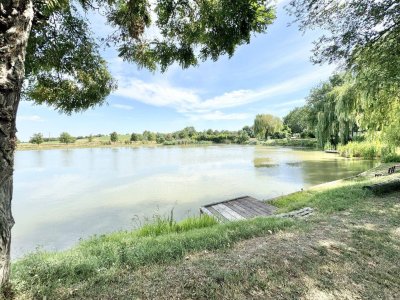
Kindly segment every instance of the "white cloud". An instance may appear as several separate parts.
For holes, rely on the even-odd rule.
[[[44,120],[44,119],[37,115],[21,115],[23,116],[18,116],[18,120],[21,121],[40,122],[43,122]]]
[[[299,91],[312,84],[314,84],[327,77],[332,73],[334,67],[328,66],[315,71],[300,75],[274,85],[269,85],[256,89],[244,89],[231,91],[211,98],[203,99],[197,90],[178,87],[175,87],[165,82],[156,82],[148,83],[138,79],[120,80],[120,88],[117,90],[116,95],[142,102],[146,104],[161,107],[169,107],[174,109],[178,112],[186,114],[202,114],[210,116],[211,112],[218,118],[217,112],[223,109],[238,107],[247,105],[255,102],[268,100],[279,96],[286,95]]]
[[[120,104],[112,104],[111,106],[118,109],[127,110],[133,110],[134,108],[133,106]]]
[[[274,108],[292,108],[294,106],[300,106],[305,104],[305,99],[297,99],[299,100],[294,100],[273,105]]]
[[[247,119],[251,117],[251,115],[246,113],[235,113],[227,114],[220,111],[212,111],[214,112],[199,114],[190,114],[188,115],[192,121],[205,120],[213,121],[218,120],[242,120]]]
[[[117,95],[139,101],[149,105],[157,106],[170,107],[174,108],[180,112],[192,110],[201,100],[196,91],[194,90],[176,87],[173,87],[166,83],[147,83],[138,79],[132,79],[124,82],[120,79],[120,87],[116,93]]]

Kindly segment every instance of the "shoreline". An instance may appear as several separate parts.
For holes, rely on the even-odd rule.
[[[160,147],[183,146],[202,146],[229,145],[252,146],[280,147],[287,148],[305,149],[309,150],[324,151],[303,143],[307,139],[289,140],[281,139],[283,140],[257,141],[258,142],[252,141],[241,144],[235,143],[217,143],[210,141],[204,141],[189,143],[179,143],[179,140],[172,144],[158,144],[155,142],[134,142],[130,143],[120,142],[113,143],[106,141],[100,141],[87,142],[83,141],[79,142],[79,140],[74,143],[64,144],[58,142],[52,143],[45,142],[39,145],[37,145],[30,143],[21,143],[17,144],[16,151],[39,150],[51,150],[55,149],[60,150],[68,149],[91,148],[115,148],[124,147],[128,148],[151,147]]]
[[[306,188],[302,188],[301,190],[266,199],[260,200],[265,203],[276,201],[282,198],[293,196],[304,192],[317,191],[321,191],[325,189],[329,189],[354,179],[363,177],[366,178],[370,177],[371,179],[375,177],[368,173],[374,171],[380,171],[385,170],[395,163],[386,163],[378,162],[380,163],[376,166],[355,175],[319,184]]]

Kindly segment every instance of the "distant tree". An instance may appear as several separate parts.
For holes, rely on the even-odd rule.
[[[165,135],[161,133],[157,133],[156,136],[156,141],[158,144],[162,144],[164,143],[166,139],[165,140]]]
[[[142,137],[142,141],[149,141],[150,131],[145,130],[144,132],[143,130]]]
[[[189,136],[188,132],[184,130],[182,130],[178,132],[178,135],[179,139],[187,139]]]
[[[117,142],[118,140],[118,136],[117,131],[116,133],[115,131],[111,133],[110,136],[110,141],[113,142]]]
[[[173,135],[170,133],[166,134],[165,137],[166,141],[172,141],[173,139]]]
[[[254,138],[255,136],[254,132],[254,128],[253,126],[249,127],[251,126],[244,126],[242,130],[246,131],[246,132],[250,138]]]
[[[248,132],[244,130],[240,130],[238,134],[237,142],[240,144],[242,144],[246,143],[249,139],[250,138]]]
[[[270,136],[272,136],[275,132],[279,132],[283,128],[283,124],[280,118],[272,115],[270,114],[260,114],[256,116],[254,123],[254,131],[257,136],[262,139],[266,139]]]
[[[290,129],[292,133],[300,133],[300,134],[307,130],[308,126],[308,116],[309,110],[308,112],[307,107],[303,106],[305,107],[299,107],[295,108],[288,113],[283,119],[283,121],[284,125],[288,126]]]
[[[132,133],[130,139],[131,142],[135,142],[139,141],[139,135],[135,133]]]
[[[91,133],[88,138],[88,142],[92,142],[93,141],[93,137]]]
[[[68,133],[66,132],[62,132],[59,137],[59,141],[62,143],[69,144],[69,143],[73,143],[75,142],[75,138]]]
[[[29,142],[35,144],[39,145],[39,144],[43,143],[44,139],[43,141],[43,135],[40,133],[36,133],[30,138]]]

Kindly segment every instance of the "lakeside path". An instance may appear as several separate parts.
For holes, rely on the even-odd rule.
[[[334,187],[304,191],[277,199],[272,202],[283,212],[307,206],[312,207],[316,212],[307,219],[295,220],[283,226],[273,226],[275,218],[264,218],[214,225],[210,228],[197,229],[181,233],[174,233],[148,238],[142,242],[137,239],[129,246],[129,233],[100,238],[87,243],[88,248],[50,255],[33,255],[28,260],[19,262],[14,270],[13,282],[18,284],[17,299],[44,296],[60,299],[123,299],[128,298],[151,299],[396,299],[400,293],[400,192],[377,196],[362,189],[362,185],[380,182],[388,178],[371,178],[373,171],[345,180]],[[107,260],[114,260],[110,254],[115,246],[120,259],[106,263],[109,267],[90,272],[90,263],[107,250]],[[148,249],[146,254],[140,252],[143,242],[154,247]],[[190,244],[197,241],[201,244],[190,250]],[[377,170],[385,170],[389,164],[382,164]],[[28,270],[37,273],[24,276]],[[86,256],[78,256],[83,250]],[[142,256],[141,264],[135,264]],[[97,256],[90,256],[92,252]]]

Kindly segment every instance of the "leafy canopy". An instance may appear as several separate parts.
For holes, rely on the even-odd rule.
[[[275,10],[270,0],[155,0],[109,0],[105,1],[95,0],[33,0],[35,14],[27,51],[25,97],[39,104],[47,104],[62,112],[69,113],[81,111],[105,102],[106,97],[116,88],[116,83],[108,71],[106,63],[99,53],[99,43],[92,37],[85,14],[89,11],[98,12],[106,16],[107,21],[114,29],[114,33],[101,39],[102,45],[115,46],[119,55],[124,60],[152,70],[159,68],[164,71],[175,62],[183,68],[188,68],[208,59],[217,60],[220,55],[232,56],[237,46],[250,42],[251,34],[265,32],[268,26],[275,18]]]
[[[388,143],[394,145],[400,145],[398,116],[400,112],[400,2],[396,0],[381,0],[377,1],[365,0],[291,0],[287,8],[300,24],[302,30],[318,28],[324,29],[324,34],[315,42],[313,62],[317,63],[328,62],[342,63],[346,73],[344,82],[332,87],[331,95],[334,102],[325,101],[325,106],[334,103],[328,111],[336,110],[333,114],[320,115],[322,119],[331,121],[341,128],[326,128],[327,130],[344,133],[343,138],[350,129],[348,126],[351,119],[371,134],[380,130]],[[313,95],[319,93],[329,95],[321,89]],[[334,123],[332,115],[336,118],[339,123]],[[318,107],[319,112],[325,110]]]
[[[314,55],[314,62],[336,62],[344,60],[351,64],[356,59],[359,53],[379,42],[383,38],[389,34],[398,31],[400,24],[400,2],[397,0],[381,0],[377,1],[365,0],[291,0],[287,8],[290,14],[292,14],[302,30],[317,28],[323,29],[325,33],[315,42]]]
[[[77,140],[75,138],[68,133],[66,132],[62,132],[59,137],[59,141],[62,143],[69,144],[69,143],[73,143]]]
[[[280,118],[272,115],[270,114],[258,114],[255,119],[254,122],[254,132],[258,137],[262,139],[266,139],[270,136],[277,132],[281,131],[283,128],[283,124]]]
[[[30,138],[29,142],[35,144],[39,145],[40,144],[44,142],[43,135],[40,133],[36,133]]]

